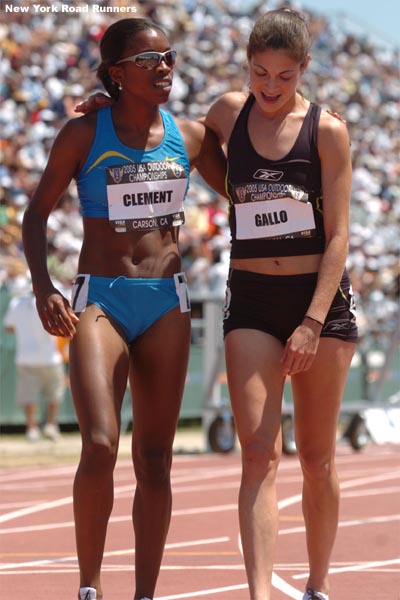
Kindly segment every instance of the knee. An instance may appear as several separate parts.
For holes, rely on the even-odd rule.
[[[108,472],[113,470],[116,462],[118,451],[118,438],[103,432],[91,432],[88,436],[83,438],[82,442],[81,467],[89,472],[93,475],[99,473],[103,476]]]
[[[133,452],[133,457],[134,467],[137,483],[153,487],[158,487],[167,484],[169,485],[172,460],[172,449],[158,448],[135,448]]]
[[[299,458],[304,478],[315,481],[324,481],[330,477],[334,469],[334,460],[330,453],[325,453],[322,451],[307,451],[299,449]]]
[[[277,447],[277,444],[266,440],[262,440],[252,440],[246,443],[242,444],[242,456],[243,470],[246,475],[250,477],[255,476],[258,478],[262,477],[263,478],[270,475],[274,477],[280,460],[280,452]]]

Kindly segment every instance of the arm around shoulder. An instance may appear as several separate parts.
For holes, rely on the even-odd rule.
[[[179,123],[180,128],[192,167],[197,169],[205,181],[219,194],[226,196],[225,186],[226,164],[226,159],[216,135],[212,130],[205,126],[203,122],[197,121],[186,120]]]

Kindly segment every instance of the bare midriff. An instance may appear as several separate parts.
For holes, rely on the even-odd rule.
[[[169,228],[145,231],[120,233],[115,231],[107,219],[85,217],[83,221],[84,229],[84,238],[79,263],[79,272],[101,277],[114,277],[123,276],[131,278],[166,278],[181,270],[181,259],[177,242],[178,234],[178,228]]]
[[[234,269],[258,273],[262,274],[279,275],[283,276],[300,274],[318,272],[322,256],[321,254],[314,254],[312,255],[276,257],[250,258],[239,258],[231,259],[230,263],[230,267]]]

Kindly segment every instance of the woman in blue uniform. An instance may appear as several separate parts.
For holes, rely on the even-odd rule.
[[[297,89],[309,62],[310,38],[305,21],[300,14],[288,8],[267,12],[255,23],[247,48],[251,93],[226,93],[211,108],[205,122],[227,146],[230,219],[232,242],[230,269],[224,316],[225,348],[229,391],[242,452],[243,471],[239,499],[240,530],[251,600],[270,600],[274,553],[278,527],[278,512],[275,482],[282,444],[280,423],[283,389],[286,377],[291,377],[295,418],[295,437],[303,474],[303,506],[310,571],[303,600],[328,600],[328,568],[337,528],[339,489],[335,467],[335,447],[338,416],[345,382],[357,339],[353,295],[345,267],[348,245],[348,227],[351,181],[350,143],[345,125],[306,99]]]
[[[171,516],[170,472],[173,442],[185,381],[190,343],[190,308],[178,245],[179,227],[184,221],[183,203],[188,185],[190,169],[196,167],[214,189],[224,192],[224,158],[215,136],[202,123],[174,119],[160,108],[170,95],[176,55],[164,33],[156,24],[143,19],[123,19],[109,26],[100,43],[101,63],[97,74],[115,101],[112,107],[69,121],[57,136],[41,181],[24,215],[23,228],[24,249],[31,273],[38,311],[45,329],[54,335],[70,338],[70,370],[71,388],[82,438],[82,453],[74,484],[74,512],[80,575],[79,600],[103,599],[100,575],[107,526],[113,503],[113,472],[117,456],[120,428],[120,411],[128,379],[132,390],[133,420],[132,453],[137,484],[133,504],[133,520],[135,535],[135,599],[153,597]],[[73,178],[77,182],[84,227],[84,237],[71,304],[53,285],[47,269],[46,223],[50,213]]]

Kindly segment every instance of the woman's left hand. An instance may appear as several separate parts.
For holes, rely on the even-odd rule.
[[[348,123],[347,122],[340,114],[335,111],[333,111],[330,109],[326,109],[326,112],[332,116],[338,119],[339,120],[344,123]]]
[[[321,329],[320,324],[306,321],[302,323],[295,329],[293,333],[287,341],[281,361],[283,368],[283,374],[291,376],[297,373],[308,370],[311,366],[316,354],[318,348]]]

